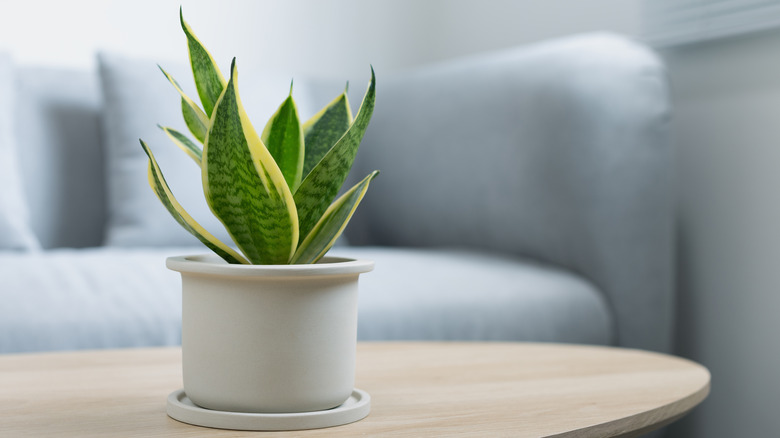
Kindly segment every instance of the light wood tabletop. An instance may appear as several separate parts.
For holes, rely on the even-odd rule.
[[[453,437],[591,437],[636,436],[678,419],[699,404],[709,393],[710,374],[703,366],[680,358],[642,351],[602,347],[524,343],[359,343],[356,386],[370,393],[373,407],[369,417],[352,424],[326,429],[286,432],[245,432],[202,428],[178,422],[165,415],[167,394],[182,387],[179,348],[139,349],[10,355],[0,356],[0,437],[328,437],[413,437],[430,436]]]

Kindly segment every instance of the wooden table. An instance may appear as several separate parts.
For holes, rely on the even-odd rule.
[[[496,436],[527,437],[592,437],[635,436],[671,422],[687,413],[708,395],[710,376],[704,367],[683,359],[640,351],[611,348],[546,344],[482,343],[363,343],[358,348],[357,387],[371,393],[373,410],[366,419],[349,425],[320,430],[287,432],[243,432],[200,428],[175,421],[166,415],[166,396],[182,386],[179,348],[32,354],[0,356],[0,437],[310,437],[405,436],[487,437]]]

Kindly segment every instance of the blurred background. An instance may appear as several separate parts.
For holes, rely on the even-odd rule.
[[[652,46],[666,62],[672,86],[678,203],[678,307],[676,353],[704,364],[713,374],[712,394],[695,412],[671,427],[672,437],[777,437],[780,424],[777,408],[780,397],[780,317],[780,194],[776,191],[780,184],[780,2],[765,0],[543,0],[300,0],[274,1],[200,0],[66,1],[0,1],[0,50],[10,52],[17,64],[57,66],[81,70],[96,68],[95,51],[109,50],[163,62],[185,62],[186,42],[178,23],[178,8],[182,4],[186,18],[226,71],[232,57],[237,56],[244,76],[267,69],[293,76],[317,75],[350,80],[361,87],[367,81],[369,63],[384,75],[428,63],[582,32],[607,31],[629,35]]]

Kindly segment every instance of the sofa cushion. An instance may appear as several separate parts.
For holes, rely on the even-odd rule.
[[[577,342],[609,345],[614,341],[612,321],[603,296],[586,280],[565,271],[515,258],[461,251],[364,248],[342,248],[332,251],[333,255],[369,259],[376,262],[376,270],[361,276],[358,335],[361,340],[477,340]],[[181,299],[179,274],[165,268],[165,258],[169,256],[203,253],[203,248],[128,248],[105,247],[74,250],[62,249],[44,252],[17,254],[0,251],[0,278],[5,279],[0,294],[0,353],[31,351],[173,345],[180,343]]]
[[[0,276],[3,280],[0,296],[0,353],[38,351],[176,345],[180,343],[181,302],[180,281],[177,273],[164,269],[165,256],[191,252],[193,249],[142,249],[90,248],[86,249],[60,249],[42,252],[21,254],[0,253]]]
[[[150,146],[176,198],[195,219],[222,241],[231,242],[222,224],[211,213],[203,197],[200,170],[156,125],[170,126],[184,133],[189,133],[183,121],[179,96],[160,71],[154,61],[130,58],[118,54],[101,53],[98,59],[104,106],[103,128],[105,141],[108,194],[108,220],[106,244],[113,246],[169,246],[194,244],[198,241],[172,219],[149,187],[147,179],[147,158],[139,143],[139,137]],[[256,129],[261,132],[266,122],[289,93],[291,78],[267,72],[257,75],[241,75],[240,88],[242,100]],[[189,68],[183,63],[164,63],[163,67],[174,77],[193,100],[198,100]],[[309,101],[306,81],[296,80],[294,93],[302,117],[316,112],[305,104]],[[341,90],[335,89],[333,97]]]
[[[16,113],[16,105],[14,89],[14,73],[10,57],[4,54],[0,54],[0,188],[0,249],[32,250],[39,248],[39,243],[31,228],[28,206],[27,201],[21,182],[16,139],[14,132],[13,120]]]
[[[37,66],[24,66],[16,69],[16,92],[15,123],[24,185],[32,214],[31,224],[43,248],[97,246],[103,241],[105,218],[104,156],[99,137],[100,101],[97,74],[93,72]]]
[[[360,340],[467,340],[526,341],[609,344],[615,341],[612,317],[603,294],[582,277],[561,269],[517,258],[463,250],[440,249],[436,250],[347,247],[331,250],[332,255],[373,260],[376,265],[374,271],[361,276],[358,331]]]

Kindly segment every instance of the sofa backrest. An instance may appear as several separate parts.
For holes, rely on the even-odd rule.
[[[669,118],[670,109],[664,66],[650,51],[623,38],[605,33],[559,40],[453,62],[419,70],[378,83],[376,111],[360,153],[357,173],[364,174],[375,168],[382,170],[358,211],[350,235],[350,243],[426,247],[454,246],[492,250],[560,265],[588,278],[606,293],[616,312],[619,344],[668,351],[671,341],[673,294],[673,204]]]

